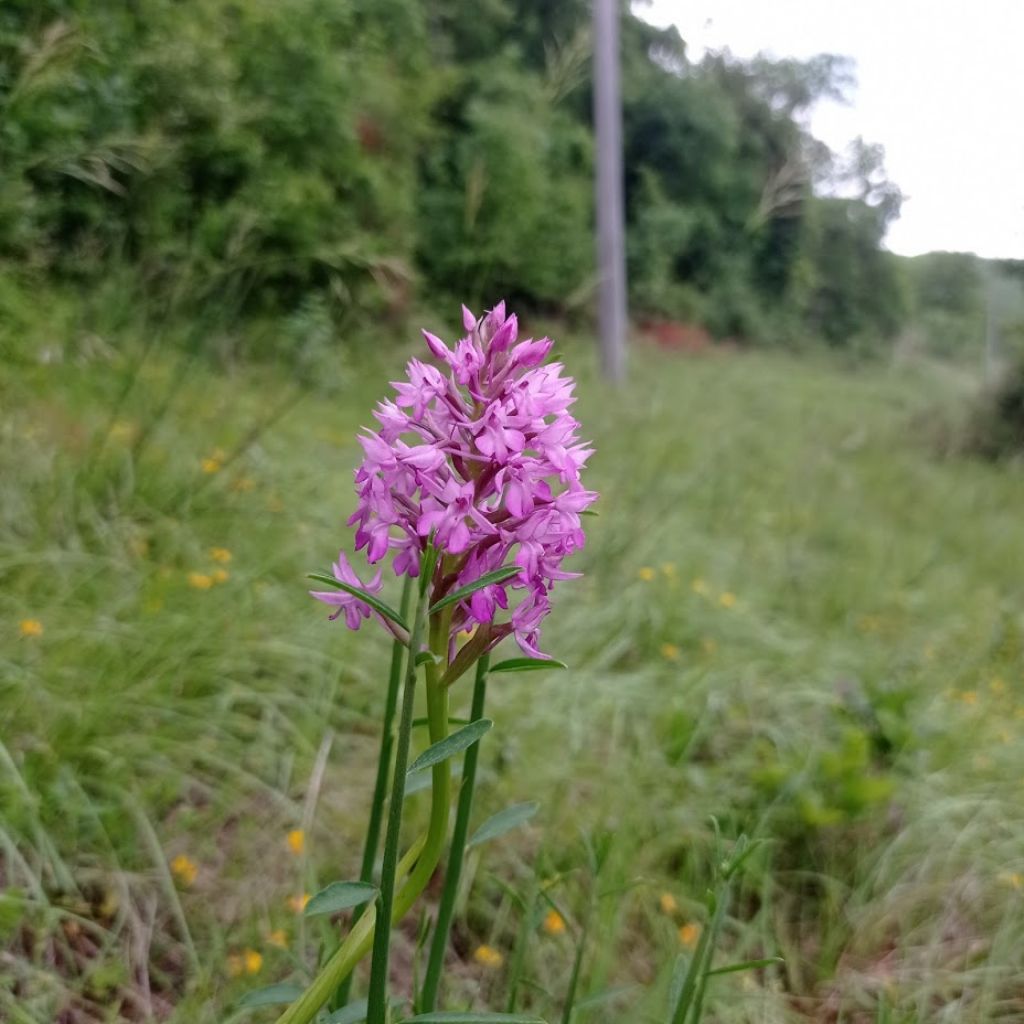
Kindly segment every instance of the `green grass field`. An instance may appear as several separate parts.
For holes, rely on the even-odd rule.
[[[565,356],[581,379],[579,416],[597,448],[588,483],[603,493],[577,583],[562,585],[543,641],[570,671],[496,678],[489,693],[495,728],[483,743],[476,819],[514,802],[537,799],[542,808],[527,827],[472,853],[449,979],[450,1004],[500,1009],[512,971],[520,980],[520,1004],[556,1021],[573,965],[573,939],[590,905],[595,906],[575,1022],[662,1021],[672,961],[697,935],[716,817],[726,838],[744,832],[767,841],[751,864],[727,925],[721,961],[780,955],[785,965],[716,980],[711,995],[715,1022],[1024,1022],[1024,476],[1016,471],[934,456],[925,422],[963,399],[961,383],[929,367],[853,370],[780,356],[635,354],[631,384],[616,392],[597,381],[586,349],[570,345]],[[200,362],[154,353],[143,362],[101,351],[81,360],[4,369],[0,398],[0,1020],[35,1024],[129,1021],[221,1022],[238,1019],[236,999],[257,985],[302,975],[328,925],[295,913],[302,894],[358,871],[389,647],[381,630],[351,634],[306,596],[304,578],[351,544],[353,434],[402,362],[397,349],[352,366],[333,393],[304,393],[268,370],[217,374]],[[566,931],[524,918],[523,901],[540,885],[561,911]],[[409,921],[395,965],[401,979],[415,971],[417,920]],[[589,875],[584,849],[608,845],[601,877]],[[457,684],[455,707],[468,703],[469,684]]]

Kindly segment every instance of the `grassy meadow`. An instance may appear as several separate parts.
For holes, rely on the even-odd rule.
[[[521,800],[541,803],[529,825],[471,853],[455,934],[447,1004],[500,1010],[514,978],[520,1007],[559,1021],[581,927],[590,921],[574,1022],[663,1021],[672,962],[697,940],[717,818],[722,835],[762,837],[726,926],[722,962],[780,955],[785,964],[714,980],[710,1019],[722,1022],[1024,1022],[1024,477],[1016,470],[935,456],[927,424],[965,399],[962,380],[929,366],[845,368],[824,361],[760,354],[680,355],[637,349],[628,386],[616,392],[599,381],[582,341],[563,353],[581,379],[578,415],[596,447],[588,482],[603,495],[578,567],[586,577],[561,586],[542,640],[569,671],[494,678],[488,697],[495,728],[482,744],[475,820]],[[389,647],[381,629],[351,634],[306,596],[305,576],[351,545],[353,435],[402,363],[397,347],[349,363],[332,389],[305,390],[269,368],[218,372],[202,361],[162,351],[121,355],[100,345],[77,358],[5,367],[0,392],[0,1019],[11,1023],[274,1020],[274,1010],[238,1012],[236,1000],[255,986],[302,975],[328,923],[299,915],[303,895],[358,872]],[[410,918],[394,962],[399,986],[417,974],[419,921]],[[598,877],[586,869],[587,849],[605,853]],[[456,715],[469,703],[465,680],[453,692]]]

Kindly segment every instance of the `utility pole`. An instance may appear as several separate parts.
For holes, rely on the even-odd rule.
[[[598,281],[599,289],[598,311],[602,367],[606,377],[614,381],[623,380],[625,373],[627,314],[623,187],[618,0],[593,0],[594,56],[594,115],[597,151],[596,200]]]

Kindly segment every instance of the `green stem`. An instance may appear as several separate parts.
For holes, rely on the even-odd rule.
[[[422,637],[428,599],[425,587],[420,593],[410,643],[396,747],[394,768],[378,900],[380,919],[385,925],[375,930],[372,945],[373,952],[368,997],[367,1024],[386,1024],[388,1001],[388,965],[390,946],[390,925],[395,906],[396,876],[404,796],[412,727],[417,671],[416,660]],[[428,846],[431,838],[428,832]]]
[[[436,1006],[445,952],[447,947],[461,874],[474,793],[476,772],[480,745],[475,743],[465,752],[462,781],[444,885],[431,944],[427,969],[420,997],[419,1012],[432,1012]],[[475,721],[483,717],[486,689],[486,680],[489,658],[485,655],[478,661],[469,721]]]
[[[388,687],[383,717],[381,738],[373,796],[359,879],[364,882],[372,882],[386,798],[388,780],[394,743],[394,721],[400,689],[406,646],[396,639],[393,644]],[[353,976],[351,972],[338,988],[332,1000],[332,1005],[336,1008],[346,1005],[349,1000]],[[408,619],[414,579],[406,576],[401,598],[400,613],[403,619]],[[353,926],[366,910],[366,905],[356,908],[353,919]]]

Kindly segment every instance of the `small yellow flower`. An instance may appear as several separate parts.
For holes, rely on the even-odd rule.
[[[642,581],[649,582],[653,581],[656,577],[656,573],[655,569],[649,566],[643,566],[638,571],[638,576]]]
[[[197,864],[184,854],[179,854],[171,860],[170,868],[172,873],[182,886],[186,888],[191,886],[194,882],[198,873],[198,868]]]
[[[216,473],[222,468],[222,464],[219,459],[212,457],[205,457],[201,459],[200,465],[203,472],[207,474],[212,474]]]
[[[678,935],[680,944],[689,949],[695,948],[700,935],[701,930],[699,925],[695,923],[688,923],[681,926],[678,931]]]
[[[697,577],[691,583],[691,588],[694,593],[701,596],[706,596],[708,592],[708,587],[704,579]]]
[[[210,589],[213,585],[213,578],[208,574],[197,572],[190,572],[188,575],[188,582],[190,586],[196,589],[205,590]]]
[[[1024,876],[1019,872],[1002,872],[999,876],[999,880],[1003,883],[1016,890],[1020,890],[1024,885]]]
[[[670,661],[675,661],[679,659],[680,655],[680,648],[675,644],[667,642],[661,645],[660,652],[663,658]]]
[[[1006,690],[1006,684],[1000,677],[996,677],[990,682],[989,687],[990,691],[994,694],[999,695],[1003,694]]]
[[[246,493],[253,490],[255,486],[255,482],[249,477],[243,476],[234,480],[231,485],[231,490],[240,493]]]
[[[229,579],[230,575],[228,571],[222,568],[216,568],[210,575],[213,582],[218,584],[226,582]]]
[[[960,694],[960,698],[962,702],[970,706],[977,704],[978,698],[977,691],[969,690]]]
[[[718,648],[717,642],[714,638],[706,637],[702,639],[701,644],[703,650],[706,655],[710,656],[716,653]]]
[[[288,902],[289,908],[296,914],[301,914],[304,910],[310,898],[309,893],[303,893],[302,895],[289,897]]]
[[[294,829],[289,832],[287,836],[287,844],[291,853],[297,856],[304,852],[305,837],[303,829]]]
[[[43,626],[40,620],[31,618],[21,620],[19,624],[19,632],[22,637],[40,637],[43,633]]]
[[[677,901],[671,893],[663,892],[659,898],[659,907],[662,913],[668,915],[672,915],[677,911],[678,907]]]
[[[719,604],[724,608],[729,609],[734,608],[737,602],[737,598],[735,594],[729,591],[725,591],[719,597]]]
[[[136,432],[136,428],[134,424],[128,421],[122,420],[118,420],[113,423],[110,429],[110,439],[120,441],[128,441],[132,440]]]
[[[545,932],[552,936],[563,934],[567,928],[564,919],[558,911],[551,909],[546,914],[542,925]]]
[[[259,973],[263,964],[263,957],[259,952],[248,948],[243,954],[245,970],[249,975],[254,975]]]
[[[484,944],[477,947],[473,955],[475,961],[482,966],[493,969],[499,968],[504,963],[504,958],[501,952],[488,945]]]
[[[670,580],[675,580],[677,577],[677,568],[675,563],[670,562],[662,563],[661,570],[665,577]]]
[[[283,929],[278,928],[270,932],[267,937],[267,941],[271,945],[282,949],[287,948],[287,936]]]
[[[222,547],[214,547],[210,549],[210,556],[213,561],[224,564],[230,563],[232,559],[232,554],[229,549]]]

